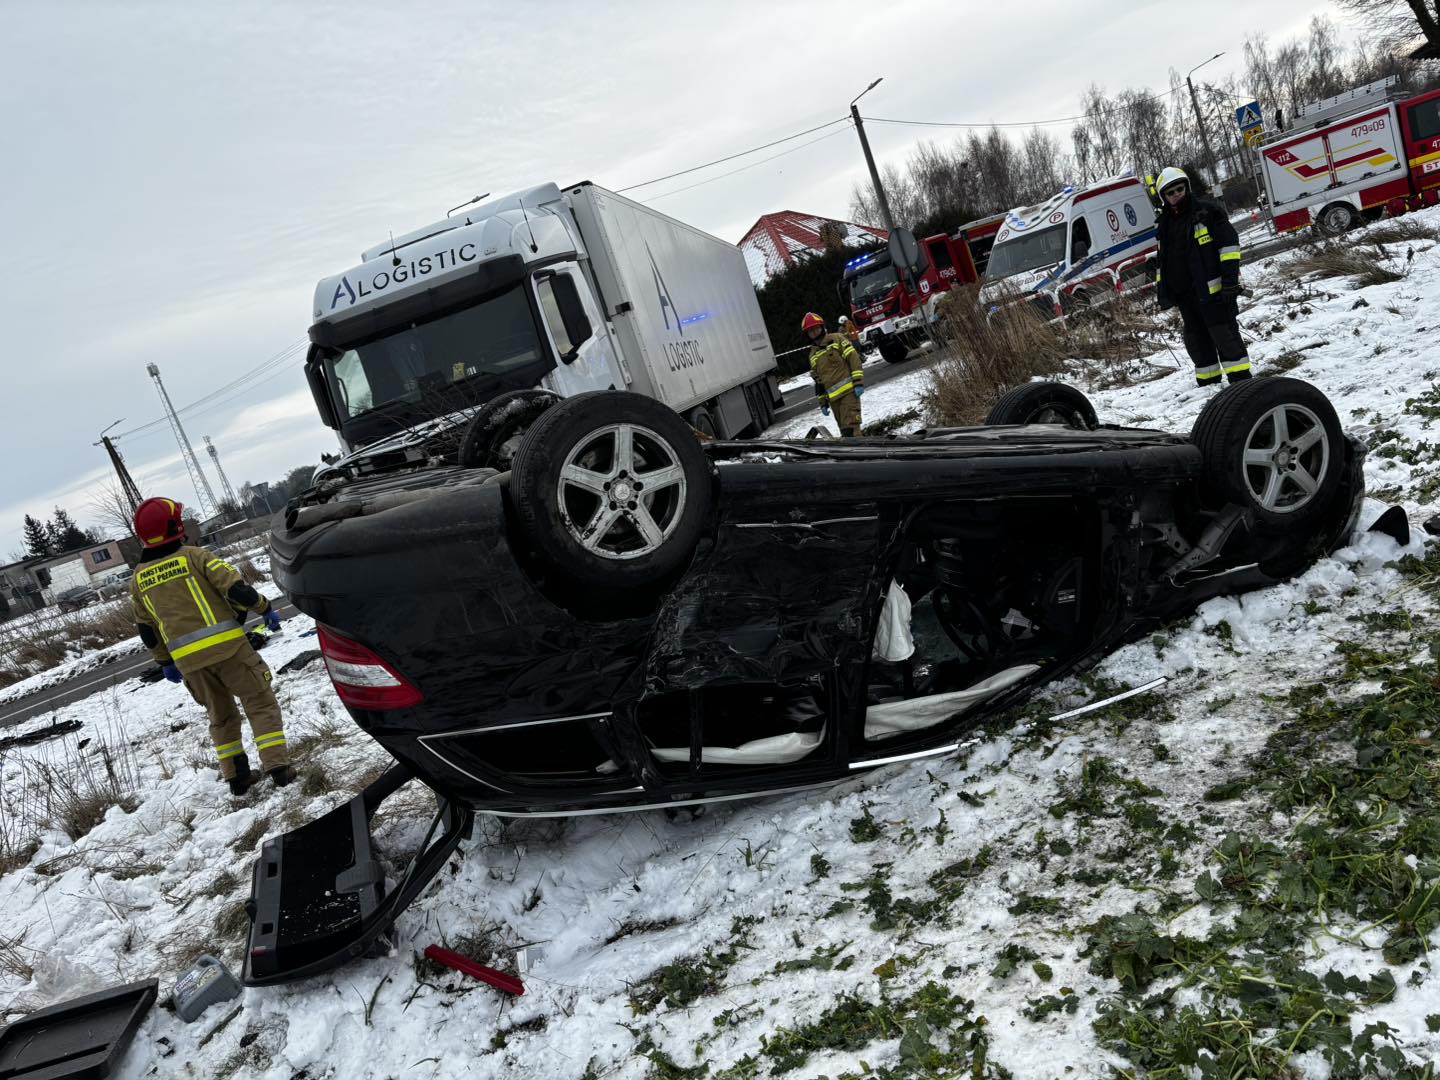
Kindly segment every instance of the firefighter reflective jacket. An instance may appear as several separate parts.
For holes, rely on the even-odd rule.
[[[862,363],[859,354],[849,339],[844,334],[832,333],[819,340],[812,349],[809,360],[812,376],[815,380],[817,395],[822,402],[830,403],[863,384]]]
[[[1157,223],[1158,252],[1156,286],[1160,304],[1198,301],[1204,306],[1219,295],[1225,286],[1238,286],[1241,251],[1236,231],[1219,205],[1191,194],[1182,204],[1179,213],[1168,207]]]
[[[158,663],[174,662],[182,673],[198,670],[232,657],[247,645],[244,631],[238,619],[247,608],[263,615],[270,607],[269,601],[247,585],[234,567],[201,547],[182,544],[154,549],[135,570],[130,587],[132,613],[142,640]]]

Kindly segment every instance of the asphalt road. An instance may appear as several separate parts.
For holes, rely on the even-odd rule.
[[[133,655],[121,657],[108,664],[46,689],[0,706],[0,729],[12,727],[32,718],[52,711],[82,698],[134,679],[143,671],[154,666],[154,661],[146,650],[141,649]],[[287,602],[276,604],[276,610],[284,620],[297,613],[295,607]]]

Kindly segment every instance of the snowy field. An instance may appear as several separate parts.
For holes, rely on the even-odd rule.
[[[408,1078],[1013,1077],[1202,1076],[1195,1064],[1233,1044],[1254,1060],[1231,1076],[1417,1076],[1440,1061],[1440,993],[1427,954],[1440,940],[1440,826],[1418,831],[1396,808],[1440,783],[1431,712],[1393,715],[1381,745],[1411,769],[1403,779],[1368,741],[1359,758],[1387,787],[1347,788],[1357,745],[1333,734],[1348,710],[1432,701],[1437,571],[1417,561],[1440,486],[1440,362],[1430,344],[1440,323],[1440,248],[1424,241],[1390,250],[1402,279],[1357,290],[1342,279],[1296,283],[1285,269],[1292,252],[1244,271],[1251,297],[1241,316],[1256,366],[1312,381],[1331,397],[1347,430],[1368,443],[1367,487],[1409,510],[1416,537],[1407,549],[1368,533],[1289,583],[1206,606],[982,732],[953,758],[891,767],[837,788],[713,807],[701,817],[631,814],[515,824],[483,819],[450,868],[400,920],[394,953],[284,988],[249,990],[190,1025],[158,1007],[140,1027],[120,1077]],[[304,782],[232,801],[214,777],[203,714],[180,686],[131,683],[28,724],[81,720],[80,731],[4,757],[0,839],[9,855],[53,788],[46,779],[107,752],[133,797],[75,841],[54,824],[0,881],[0,998],[10,1016],[112,984],[157,975],[164,995],[190,959],[210,950],[238,969],[251,865],[263,837],[312,819],[358,790],[387,760],[348,720],[317,660],[275,679]],[[1142,367],[1174,372],[1121,390],[1090,390],[1102,420],[1186,432],[1212,391],[1196,388],[1176,335]],[[539,942],[545,952],[514,999],[434,967],[417,955],[434,942],[512,971],[514,949]],[[378,846],[397,858],[418,845],[432,806],[408,788],[377,819]],[[920,368],[866,392],[866,422],[914,409],[927,375]],[[1059,724],[1047,716],[1164,675],[1161,691]],[[276,672],[316,646],[301,615],[262,654]],[[1381,880],[1397,891],[1394,916],[1372,916]],[[783,424],[773,435],[804,433],[815,414]],[[1382,867],[1361,893],[1352,866]]]

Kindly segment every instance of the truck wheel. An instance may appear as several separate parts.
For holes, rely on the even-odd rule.
[[[1359,224],[1359,216],[1352,205],[1346,203],[1335,203],[1324,208],[1316,218],[1316,228],[1323,235],[1334,237],[1347,231]]]
[[[904,362],[908,357],[909,349],[904,343],[892,336],[881,339],[878,348],[883,359],[890,364],[898,364]]]
[[[1322,392],[1301,380],[1283,377],[1244,381],[1227,387],[1206,404],[1192,430],[1191,441],[1200,449],[1203,461],[1202,483],[1212,497],[1250,509],[1259,531],[1295,533],[1323,515],[1340,490],[1343,465],[1343,434],[1334,408]]]
[[[459,465],[466,468],[493,468],[503,471],[511,468],[511,460],[525,432],[545,412],[561,400],[559,396],[547,390],[525,389],[501,394],[478,408],[466,428],[458,454]]]
[[[1009,390],[998,399],[985,420],[986,425],[1033,424],[1059,424],[1079,430],[1095,430],[1099,425],[1097,414],[1092,404],[1082,392],[1070,385],[1052,381],[1027,383]]]
[[[691,411],[686,418],[692,428],[711,439],[717,438],[717,434],[713,418],[707,409],[700,407]]]
[[[513,457],[511,491],[523,530],[544,560],[577,585],[619,592],[659,583],[683,567],[691,557],[701,534],[709,503],[710,481],[708,463],[690,427],[667,406],[633,392],[600,391],[579,395],[556,404],[532,426]]]

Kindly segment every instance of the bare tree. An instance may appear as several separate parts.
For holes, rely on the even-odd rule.
[[[1027,203],[1038,202],[1061,189],[1072,166],[1057,137],[1037,127],[1030,130],[1022,141],[1020,153],[1021,162],[1020,200]]]
[[[133,510],[118,480],[112,477],[95,488],[86,508],[90,516],[98,520],[100,529],[109,538],[129,536],[133,531]]]
[[[1440,48],[1440,0],[1338,0],[1341,7],[1357,15],[1365,26],[1375,35],[1383,52],[1408,52],[1422,35],[1426,43],[1435,48]]]

